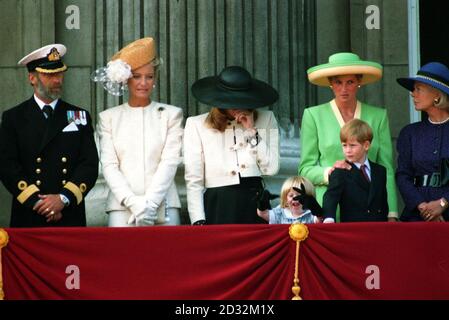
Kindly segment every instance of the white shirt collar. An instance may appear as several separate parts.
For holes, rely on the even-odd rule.
[[[363,164],[365,165],[368,170],[369,173],[371,170],[368,158],[366,158],[364,163]],[[359,170],[360,168],[362,164],[362,163],[359,163],[355,162],[354,165],[356,165],[356,166]]]
[[[58,103],[59,99],[54,100],[50,103],[48,104],[44,102],[35,95],[37,94],[34,94],[34,98],[36,102],[42,111],[45,105],[49,105],[51,106],[54,111],[57,103]]]

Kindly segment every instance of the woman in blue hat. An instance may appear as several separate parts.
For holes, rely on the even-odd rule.
[[[449,174],[449,69],[443,64],[436,62],[431,62],[421,67],[415,77],[396,79],[400,85],[411,91],[416,110],[425,112],[428,117],[419,122],[410,124],[404,127],[399,134],[397,145],[398,157],[398,166],[396,174],[397,185],[404,201],[405,207],[401,217],[401,221],[419,221],[436,222],[449,220]]]

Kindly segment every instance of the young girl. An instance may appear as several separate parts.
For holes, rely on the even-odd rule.
[[[319,214],[321,213],[321,208],[316,207],[317,204],[315,199],[314,188],[310,181],[303,177],[299,176],[295,176],[287,179],[283,184],[281,192],[281,201],[280,205],[273,209],[268,210],[257,210],[257,214],[271,224],[311,223],[320,223],[322,220],[313,214]],[[316,203],[316,205],[307,205],[305,204]],[[311,210],[315,210],[312,214]]]

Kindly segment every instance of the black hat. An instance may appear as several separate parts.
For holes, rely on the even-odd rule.
[[[53,73],[62,72],[67,70],[67,66],[63,62],[61,58],[65,54],[67,50],[65,46],[61,44],[50,44],[38,49],[27,55],[18,62],[19,66],[20,65],[26,66],[29,72],[36,71],[43,73]]]
[[[223,69],[218,76],[213,76],[200,79],[193,84],[191,90],[196,99],[205,104],[224,109],[253,109],[273,104],[278,100],[279,96],[277,91],[268,84],[262,81],[252,78],[249,72],[244,68],[237,66],[231,66]]]

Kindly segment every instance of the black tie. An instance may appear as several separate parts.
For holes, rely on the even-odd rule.
[[[52,116],[53,112],[53,108],[49,105],[45,105],[43,108],[43,112],[45,113],[47,119],[50,119]]]

